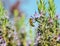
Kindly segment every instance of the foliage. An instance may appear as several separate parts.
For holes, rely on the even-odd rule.
[[[60,23],[58,21],[58,16],[56,16],[55,12],[56,14],[55,7],[54,0],[48,0],[48,9],[46,6],[45,0],[39,0],[41,1],[37,3],[38,5],[38,9],[40,16],[34,19],[38,24],[37,33],[36,35],[39,35],[35,37],[37,37],[36,41],[37,39],[37,43],[34,45],[41,46],[52,46],[56,45],[56,46],[60,43],[56,42],[60,40],[56,40],[59,38],[59,33],[60,35],[59,31],[60,29],[59,28],[60,24],[59,26]],[[32,19],[33,19],[33,18],[32,17]],[[33,21],[32,20],[32,22],[33,22]]]
[[[25,16],[22,12],[22,15],[19,10],[17,9],[18,8],[14,9],[13,13],[14,11],[13,15],[14,13],[14,18],[15,24],[14,25],[16,28],[16,32],[18,33],[19,43],[22,43],[18,46],[26,46],[26,34],[25,30],[26,32],[25,27]]]
[[[6,12],[3,7],[2,2],[0,2],[0,35],[1,39],[0,40],[2,39],[3,41],[0,42],[1,44],[6,44],[6,46],[10,46],[9,45],[13,46],[14,42],[13,44],[13,34],[12,34],[14,31],[15,30],[10,27],[12,25],[9,23],[9,19],[7,18],[8,16],[6,14],[7,10]],[[10,35],[11,35],[11,36],[10,37]],[[2,42],[3,43],[1,43],[1,42]]]
[[[2,31],[1,31],[2,33],[1,33],[1,37],[4,37],[0,39],[3,39],[5,42],[4,44],[7,44],[5,46],[20,46],[21,45],[21,46],[23,45],[23,46],[26,46],[26,33],[24,28],[25,28],[24,20],[25,20],[25,17],[23,13],[22,16],[20,16],[21,14],[20,14],[20,11],[18,10],[18,8],[17,8],[18,6],[17,5],[19,4],[17,3],[17,5],[12,6],[11,11],[10,10],[11,13],[14,17],[13,17],[14,20],[13,22],[16,22],[12,25],[10,21],[11,18],[9,18],[9,15],[8,16],[9,12],[8,12],[9,11],[3,8],[3,5],[2,2],[0,2],[0,27],[1,27]],[[20,44],[20,43],[22,43]],[[16,8],[15,7],[16,7]],[[15,8],[15,9],[14,8]],[[3,44],[3,43],[2,43]]]

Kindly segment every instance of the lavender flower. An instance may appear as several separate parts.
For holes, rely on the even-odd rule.
[[[60,41],[60,33],[57,39],[57,41]]]
[[[39,16],[35,10],[35,12],[34,17],[36,18],[40,17]]]
[[[0,39],[2,39],[2,36],[0,36]]]
[[[50,17],[49,22],[50,23],[54,22],[53,21]]]

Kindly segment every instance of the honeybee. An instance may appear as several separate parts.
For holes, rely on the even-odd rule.
[[[31,17],[29,20],[30,25],[34,27],[33,20]]]

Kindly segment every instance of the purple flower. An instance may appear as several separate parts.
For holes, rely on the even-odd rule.
[[[58,41],[60,41],[60,35],[59,33],[57,40]]]
[[[60,37],[60,33],[58,36]]]
[[[54,22],[53,21],[50,17],[49,22],[50,23]]]
[[[35,12],[34,17],[36,18],[40,17],[39,16],[35,10]]]
[[[58,15],[55,17],[58,18]]]
[[[45,14],[43,10],[40,10],[40,15],[43,16]]]
[[[0,39],[2,39],[2,36],[0,36]]]
[[[60,21],[60,15],[56,15],[56,19],[59,19]]]
[[[57,41],[60,41],[60,37],[59,38],[58,36]]]
[[[2,43],[5,43],[5,41],[6,40],[2,39]]]

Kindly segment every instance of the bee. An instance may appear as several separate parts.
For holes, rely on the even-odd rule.
[[[33,20],[31,17],[29,20],[30,25],[34,27]]]

